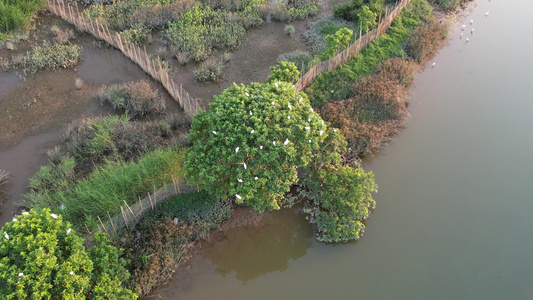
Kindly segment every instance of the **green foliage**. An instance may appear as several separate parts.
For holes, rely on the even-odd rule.
[[[285,34],[286,34],[290,36],[294,35],[295,31],[295,29],[293,25],[286,25],[284,29]]]
[[[218,82],[223,77],[227,62],[223,57],[219,58],[211,57],[205,61],[201,63],[199,67],[193,70],[193,74],[199,82],[209,82],[207,81]]]
[[[146,26],[140,25],[129,29],[125,30],[120,33],[123,39],[136,45],[140,46],[150,41],[150,39],[151,29]]]
[[[275,66],[270,67],[271,75],[267,78],[266,82],[271,83],[277,81],[283,81],[287,82],[294,83],[298,81],[300,73],[297,68],[295,64],[291,62],[281,61]]]
[[[96,228],[96,216],[106,216],[108,210],[111,215],[117,214],[120,210],[120,206],[124,205],[124,201],[130,204],[138,202],[138,196],[144,196],[153,189],[161,186],[166,182],[170,182],[172,176],[182,179],[184,174],[182,163],[183,152],[176,149],[159,149],[144,156],[136,162],[108,162],[103,167],[99,167],[85,179],[75,181],[71,181],[53,166],[43,167],[45,171],[39,171],[31,180],[31,192],[25,195],[24,206],[31,208],[52,208],[58,211],[78,229],[83,229],[86,225],[91,229]],[[68,169],[64,173],[69,174]]]
[[[327,43],[325,37],[328,35],[333,34],[339,30],[343,28],[347,28],[352,30],[356,29],[355,28],[354,24],[339,18],[328,17],[324,17],[309,23],[309,28],[303,35],[303,39],[311,51],[311,53],[317,55],[323,53],[327,48]]]
[[[26,0],[22,1],[12,0],[2,0],[0,3],[0,33],[11,33],[14,31],[28,26],[38,11],[39,11],[46,1],[44,0]]]
[[[338,52],[344,50],[349,44],[352,37],[353,31],[349,29],[345,28],[341,28],[333,34],[326,36],[327,46],[327,50],[322,53],[321,58],[323,60],[328,59],[326,58],[332,57]]]
[[[274,3],[271,16],[274,20],[282,22],[286,22],[299,20],[315,15],[319,11],[320,7],[319,1],[315,0],[285,0],[283,1],[278,1]]]
[[[43,41],[42,45],[35,45],[31,50],[26,52],[21,60],[13,63],[15,68],[22,68],[26,73],[33,74],[42,69],[54,70],[60,68],[65,68],[72,67],[78,63],[82,49],[78,46],[73,44],[51,44],[47,41]]]
[[[367,30],[365,31],[367,32],[373,29],[377,26],[377,22],[376,21],[378,14],[372,11],[368,6],[364,5],[359,11],[357,15],[359,21],[363,29]]]
[[[204,191],[199,191],[181,195],[177,195],[158,205],[155,209],[147,211],[144,216],[144,221],[151,222],[167,218],[171,220],[177,218],[181,221],[193,226],[194,230],[200,235],[207,233],[207,231],[218,227],[218,225],[230,217],[231,213],[231,203],[225,200],[209,194]]]
[[[343,242],[355,239],[359,239],[365,228],[363,221],[369,216],[371,210],[375,208],[375,202],[372,198],[371,192],[377,192],[377,187],[375,183],[371,172],[365,173],[363,169],[359,167],[355,168],[347,166],[341,166],[335,167],[329,164],[318,170],[311,170],[305,179],[305,185],[310,191],[307,196],[310,202],[305,211],[310,214],[310,222],[316,224],[318,230],[317,239],[321,241],[330,242]]]
[[[385,13],[384,5],[396,3],[396,1],[374,0],[352,0],[352,1],[337,5],[333,9],[333,13],[335,17],[342,18],[346,20],[355,22],[358,26],[363,22],[362,28],[364,32],[366,27],[365,23],[371,21],[376,21],[376,18]],[[369,25],[369,30],[371,29]]]
[[[357,79],[370,74],[380,62],[393,57],[405,57],[405,52],[403,45],[414,29],[425,20],[429,19],[432,11],[430,6],[426,0],[412,0],[402,11],[385,34],[374,40],[350,61],[330,72],[323,73],[313,80],[306,90],[313,107],[321,107],[330,101],[343,100],[349,97],[352,92],[352,85]]]
[[[189,54],[197,61],[202,61],[211,55],[214,49],[233,49],[240,45],[242,39],[245,33],[245,29],[241,21],[231,19],[228,13],[221,11],[216,11],[205,5],[197,5],[182,15],[178,21],[169,24],[169,27],[165,33],[165,38],[171,46],[178,46],[180,50]]]
[[[12,222],[8,222],[2,229],[0,248],[0,293],[7,299],[137,299],[136,295],[122,285],[123,281],[128,280],[129,274],[124,268],[125,262],[118,259],[121,251],[108,244],[107,236],[97,235],[95,239],[95,245],[86,252],[82,238],[78,237],[68,222],[64,222],[61,216],[50,213],[48,209],[40,211],[32,210],[14,218]]]
[[[289,190],[291,185],[297,182],[297,168],[308,165],[312,153],[326,136],[325,127],[318,115],[313,112],[304,93],[297,93],[292,84],[284,82],[252,83],[247,86],[234,85],[225,90],[220,96],[215,96],[208,112],[202,110],[194,117],[189,139],[193,145],[188,149],[185,161],[188,181],[192,184],[199,184],[210,193],[222,198],[235,195],[237,203],[246,203],[259,211],[267,209],[279,209],[280,199]]]

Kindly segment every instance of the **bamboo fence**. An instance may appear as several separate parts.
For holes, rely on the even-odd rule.
[[[400,12],[411,0],[402,0],[396,4],[394,9],[386,13],[386,16],[379,22],[378,27],[368,32],[364,35],[359,34],[359,38],[344,50],[339,52],[332,57],[325,61],[320,61],[316,60],[309,63],[306,73],[302,75],[295,85],[296,91],[301,91],[310,84],[311,81],[316,78],[319,74],[330,71],[343,64],[354,57],[369,43],[384,33],[390,26]]]
[[[169,75],[170,70],[163,67],[160,61],[151,59],[147,53],[145,48],[143,49],[130,42],[123,40],[118,32],[109,29],[107,25],[98,23],[98,20],[94,20],[79,11],[78,6],[67,3],[63,0],[47,0],[50,11],[70,23],[76,26],[77,30],[88,32],[97,38],[105,41],[112,46],[119,49],[125,55],[138,65],[149,75],[154,79],[160,82],[173,99],[177,101],[186,113],[191,116],[197,113],[197,100],[192,97],[184,90],[182,85],[174,81]]]
[[[143,215],[147,210],[154,209],[156,205],[176,195],[188,193],[194,191],[196,187],[189,186],[185,181],[180,183],[177,179],[172,178],[173,181],[171,185],[164,184],[162,188],[156,191],[154,185],[154,191],[151,195],[149,192],[143,200],[139,198],[138,202],[130,206],[124,200],[124,205],[120,207],[120,213],[112,217],[108,212],[106,217],[103,217],[103,221],[99,216],[97,217],[99,221],[98,230],[105,232],[110,236],[119,236],[123,233],[125,229],[135,226],[136,223],[141,220]]]

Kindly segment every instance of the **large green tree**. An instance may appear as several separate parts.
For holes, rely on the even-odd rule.
[[[279,209],[282,197],[298,179],[297,169],[307,165],[327,134],[325,122],[313,110],[306,95],[296,91],[291,83],[279,81],[266,83],[252,83],[248,85],[233,85],[214,98],[208,111],[200,111],[194,118],[189,138],[192,145],[188,150],[186,158],[187,177],[191,184],[199,184],[208,191],[221,197],[234,196],[237,203],[246,203],[261,212],[267,209]]]
[[[0,293],[3,299],[137,299],[136,295],[121,284],[128,279],[129,274],[124,267],[125,262],[119,259],[120,251],[112,246],[108,245],[107,235],[96,234],[93,247],[86,251],[83,245],[83,239],[76,234],[68,222],[63,222],[61,215],[55,215],[47,209],[40,211],[32,210],[14,218],[12,222],[8,222],[0,232]]]

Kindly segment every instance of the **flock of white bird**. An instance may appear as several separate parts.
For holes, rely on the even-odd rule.
[[[464,35],[464,32],[467,26],[466,24],[463,24],[461,27],[460,39],[462,40]],[[474,21],[472,18],[469,23],[471,27],[472,26],[473,26]],[[469,42],[470,41],[469,37],[466,37],[465,42],[465,44]],[[471,28],[470,33],[472,36],[474,33],[474,28]],[[487,17],[488,17],[490,11],[488,11],[484,14],[486,18]],[[436,66],[436,62],[433,62],[432,64],[432,68],[434,68]],[[488,0],[488,2],[491,2],[491,0]]]

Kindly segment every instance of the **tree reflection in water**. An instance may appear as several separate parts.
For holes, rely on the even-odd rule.
[[[215,273],[224,276],[234,274],[236,278],[244,284],[251,280],[271,272],[287,270],[290,258],[295,260],[305,255],[307,251],[313,244],[313,229],[306,219],[301,209],[293,208],[259,214],[252,212],[247,207],[245,213],[240,212],[232,218],[233,220],[226,224],[223,229],[216,238],[211,238],[209,243],[202,244],[202,256],[210,260],[215,267]]]

